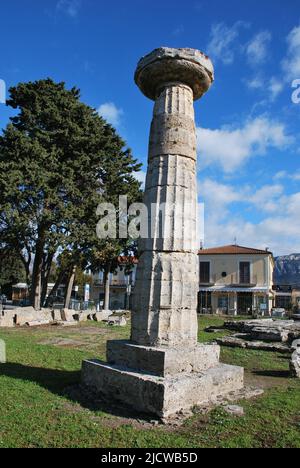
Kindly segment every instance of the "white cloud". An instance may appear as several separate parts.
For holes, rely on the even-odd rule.
[[[81,7],[81,0],[59,0],[56,5],[56,9],[58,12],[62,12],[68,16],[72,18],[76,18],[78,15],[79,11]]]
[[[239,244],[262,248],[267,246],[277,254],[300,252],[300,239],[299,235],[300,223],[300,192],[288,196],[284,194],[282,186],[277,184],[264,186],[253,191],[252,187],[248,186],[238,188],[211,180],[207,178],[200,186],[202,200],[204,196],[206,210],[205,231],[205,246],[222,245],[232,243],[235,237]],[[247,207],[251,207],[251,213],[256,212],[261,220],[261,215],[266,214],[262,220],[255,222],[246,219],[248,212]],[[240,203],[239,210],[232,210],[234,203]]]
[[[285,179],[288,175],[288,173],[284,170],[277,172],[273,178],[276,182],[276,180],[280,180]]]
[[[205,179],[203,182],[199,184],[200,196],[204,198],[206,202],[214,212],[219,211],[217,216],[227,217],[228,211],[228,207],[233,203],[240,203],[247,204],[264,212],[273,212],[277,210],[279,205],[285,204],[286,200],[284,193],[284,187],[279,184],[268,184],[257,189],[252,187],[251,185],[247,185],[241,188],[238,188],[231,185],[218,182],[211,179]]]
[[[300,181],[300,171],[296,173],[292,176],[292,179],[296,181]]]
[[[271,79],[266,79],[261,75],[257,75],[250,79],[244,81],[249,89],[257,91],[258,90],[264,91],[267,96],[267,98],[270,102],[274,102],[278,96],[284,89],[284,83],[275,77],[271,77]]]
[[[299,181],[300,179],[300,170],[295,172],[295,173],[290,174],[286,171],[285,170],[277,172],[273,178],[275,181],[284,179],[286,180]]]
[[[246,80],[245,82],[248,88],[256,90],[259,89],[263,89],[265,85],[265,83],[264,79],[260,76],[256,76],[249,80]]]
[[[272,37],[270,31],[262,31],[255,35],[250,42],[246,45],[246,52],[248,60],[251,65],[256,65],[264,63],[267,58],[268,52],[268,48]]]
[[[300,216],[297,220],[292,216],[281,213],[277,216],[273,215],[265,218],[258,223],[251,222],[234,215],[228,216],[226,221],[223,222],[214,217],[208,216],[205,223],[205,247],[211,246],[231,244],[236,237],[238,244],[252,247],[261,248],[269,247],[273,251],[275,255],[282,255],[292,253],[300,252],[300,239],[299,235],[300,225]]]
[[[220,183],[211,179],[205,179],[203,182],[199,183],[199,194],[201,198],[204,197],[205,201],[209,206],[215,210],[218,210],[218,215],[224,216],[224,210],[232,203],[241,200],[242,196],[235,188],[229,185],[223,184]]]
[[[289,34],[287,38],[288,49],[286,58],[282,61],[282,67],[286,77],[286,80],[289,81],[300,78],[300,26],[293,28]]]
[[[97,111],[100,116],[101,116],[111,124],[115,126],[121,125],[120,124],[121,118],[124,113],[122,109],[118,108],[117,108],[115,104],[111,102],[101,104]]]
[[[279,122],[269,120],[266,116],[260,116],[251,121],[247,121],[243,127],[233,128],[225,126],[218,129],[213,129],[197,128],[197,136],[198,140],[197,147],[202,165],[206,166],[216,164],[222,168],[227,173],[231,173],[248,161],[252,157],[265,154],[269,148],[282,149],[292,143],[293,139],[286,134],[286,129],[284,124]]]
[[[213,25],[211,29],[210,36],[210,41],[207,47],[208,54],[212,59],[216,60],[220,60],[223,64],[228,65],[233,63],[235,55],[236,50],[238,47],[237,41],[239,36],[239,32],[242,27],[246,27],[248,25],[242,21],[238,21],[232,25],[234,26],[229,27],[224,23],[218,23]]]
[[[284,192],[284,187],[278,184],[276,185],[266,185],[262,187],[252,194],[253,195],[249,194],[249,196],[245,201],[252,204],[262,211],[271,213],[277,211],[281,200],[280,199]]]
[[[284,85],[282,81],[279,80],[274,77],[272,77],[268,85],[268,89],[270,96],[270,100],[273,102],[277,97],[283,90],[284,89]]]
[[[144,188],[146,179],[146,172],[142,171],[138,171],[140,172],[136,172],[135,171],[134,176],[138,181],[142,183],[142,188]]]

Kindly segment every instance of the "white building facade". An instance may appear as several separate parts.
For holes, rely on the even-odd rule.
[[[199,253],[200,270],[198,310],[202,313],[237,315],[266,315],[270,314],[274,300],[273,281],[274,259],[272,253],[267,250],[260,250],[252,248],[235,245],[230,245],[208,249],[202,249]]]

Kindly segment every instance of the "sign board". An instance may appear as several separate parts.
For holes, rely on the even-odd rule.
[[[85,284],[84,291],[84,302],[88,302],[90,299],[90,286],[89,284]]]

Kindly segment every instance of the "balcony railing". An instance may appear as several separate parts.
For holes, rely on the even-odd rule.
[[[231,278],[230,285],[233,287],[252,287],[256,286],[258,281],[257,276],[258,275],[253,275],[251,276],[249,281],[245,282],[242,282],[237,274],[235,273],[236,274],[231,274]]]

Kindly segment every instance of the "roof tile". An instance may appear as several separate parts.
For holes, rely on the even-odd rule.
[[[263,250],[235,245],[228,245],[224,246],[218,247],[213,248],[203,249],[199,251],[199,255],[220,254],[245,254],[249,255],[262,254],[266,255],[267,254],[272,255],[272,252],[271,252],[267,250]]]

